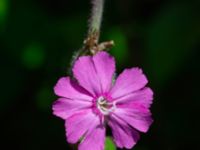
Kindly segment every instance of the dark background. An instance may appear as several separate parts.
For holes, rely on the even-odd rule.
[[[67,75],[67,70],[73,53],[81,47],[87,32],[88,17],[90,16],[90,0],[0,0],[0,61],[1,67],[0,82],[1,86],[0,105],[0,135],[1,139],[0,141],[1,149],[30,150],[63,150],[70,149],[65,139],[64,122],[60,119],[53,116],[51,108],[52,102],[57,99],[53,92],[53,87],[59,77]],[[200,133],[199,129],[200,125],[200,79],[200,64],[199,60],[200,52],[200,1],[189,0],[185,1],[177,0],[106,0],[104,16],[101,35],[101,41],[106,40],[114,40],[116,45],[110,52],[116,57],[118,74],[125,68],[135,66],[142,67],[149,80],[149,86],[155,91],[155,98],[151,109],[155,121],[150,130],[147,134],[142,134],[141,139],[133,150],[190,150],[199,148],[200,138]]]

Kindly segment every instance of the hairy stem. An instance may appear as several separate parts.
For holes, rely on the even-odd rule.
[[[94,34],[98,37],[96,37],[97,42],[98,42],[100,31],[101,24],[102,20],[103,9],[104,5],[104,0],[92,0],[92,10],[91,17],[89,21],[89,26],[88,37],[92,35],[90,34]]]
[[[103,12],[104,4],[104,0],[91,0],[92,4],[92,11],[91,16],[89,21],[89,25],[88,34],[86,38],[85,38],[83,43],[83,47],[73,54],[72,60],[69,68],[69,74],[73,75],[72,74],[72,70],[71,69],[78,57],[85,55],[95,55],[97,52],[110,49],[114,44],[114,41],[107,41],[100,43],[99,42],[100,29],[101,25]]]

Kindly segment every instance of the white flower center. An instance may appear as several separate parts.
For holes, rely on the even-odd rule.
[[[97,107],[100,111],[102,113],[105,115],[108,115],[109,113],[114,111],[116,107],[115,103],[111,102],[109,102],[102,96],[100,96],[97,100]]]

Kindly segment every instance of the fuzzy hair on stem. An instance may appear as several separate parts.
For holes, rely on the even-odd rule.
[[[98,34],[98,39],[99,37],[100,29],[102,20],[103,10],[104,4],[104,0],[92,0],[91,3],[92,3],[92,7],[91,18],[89,20],[89,27],[88,36],[95,33]]]

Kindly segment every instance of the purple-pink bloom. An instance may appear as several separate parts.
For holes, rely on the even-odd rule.
[[[149,87],[145,87],[148,81],[141,69],[137,68],[126,69],[119,75],[115,81],[112,80],[115,72],[115,60],[106,52],[99,52],[93,56],[80,56],[73,66],[73,74],[76,80],[73,80],[68,77],[64,77],[60,78],[54,89],[55,93],[60,97],[53,105],[53,114],[65,120],[65,124],[67,141],[73,144],[81,141],[78,148],[80,150],[104,150],[104,145],[106,134],[106,125],[110,126],[115,144],[120,148],[124,148],[131,149],[137,142],[139,138],[139,132],[147,132],[152,122],[151,113],[149,109],[153,98],[153,92]]]

